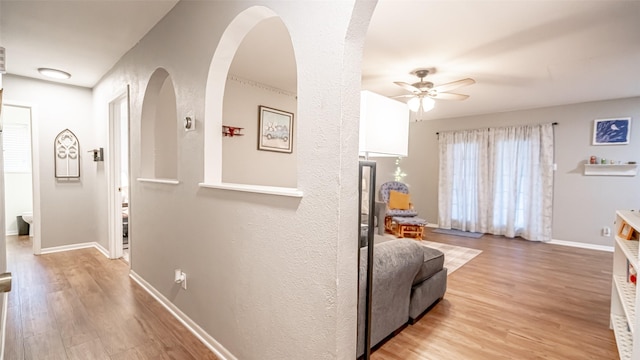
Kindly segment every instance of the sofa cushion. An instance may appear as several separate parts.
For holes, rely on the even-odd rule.
[[[430,248],[425,246],[421,246],[423,250],[424,254],[424,260],[421,267],[413,281],[413,285],[417,284],[429,278],[435,274],[443,269],[444,261],[444,254],[440,251],[436,249]]]

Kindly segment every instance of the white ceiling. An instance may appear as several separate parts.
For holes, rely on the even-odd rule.
[[[117,1],[87,0],[66,1],[0,0],[0,45],[6,49],[6,68],[8,73],[29,77],[50,80],[36,72],[39,67],[55,68],[72,74],[71,79],[59,82],[92,88],[101,78],[128,51],[161,19],[174,7],[178,0],[153,0]]]
[[[426,79],[438,85],[470,76],[478,83],[453,91],[471,96],[465,101],[437,101],[435,109],[423,116],[423,120],[496,112],[625,97],[640,96],[640,1],[528,0],[494,1],[479,0],[459,1],[454,0],[438,1],[380,0],[373,16],[366,41],[363,60],[363,88],[388,96],[407,94],[394,81],[414,82],[419,80],[408,73],[415,68],[434,67],[439,71]],[[8,73],[38,78],[37,67],[52,67],[71,72],[74,76],[65,83],[91,87],[159,20],[174,6],[177,1],[104,1],[96,0],[74,1],[16,1],[0,0],[0,45],[6,48]],[[261,76],[272,76],[277,72],[250,70],[251,61],[245,67],[234,63],[233,71],[236,75],[284,89],[295,83],[295,79],[286,79],[284,72],[278,82]],[[273,38],[265,26],[258,34]],[[273,41],[261,41],[273,46]]]

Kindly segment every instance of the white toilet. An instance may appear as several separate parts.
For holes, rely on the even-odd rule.
[[[24,212],[22,215],[23,220],[27,223],[29,224],[29,236],[33,237],[34,226],[33,225],[33,213],[31,212]]]

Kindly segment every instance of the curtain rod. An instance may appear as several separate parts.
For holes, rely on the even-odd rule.
[[[550,124],[554,126],[558,125],[558,122],[554,122],[552,123]],[[436,135],[439,135],[439,132],[436,132]]]

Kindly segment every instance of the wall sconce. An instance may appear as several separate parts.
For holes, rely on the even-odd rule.
[[[93,161],[97,162],[100,161],[104,161],[104,159],[103,148],[99,148],[97,149],[90,150],[87,152],[92,153],[93,153]]]

